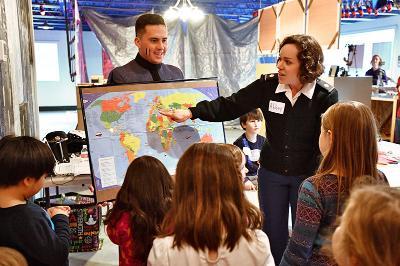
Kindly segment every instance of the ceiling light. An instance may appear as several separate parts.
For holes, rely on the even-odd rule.
[[[46,19],[43,24],[38,26],[37,28],[45,30],[49,30],[54,29],[54,27],[49,25]]]
[[[197,22],[202,20],[204,17],[204,12],[200,9],[192,4],[190,0],[177,0],[177,1],[174,6],[170,6],[168,10],[165,12],[164,17],[167,21],[171,21],[179,18],[180,19],[185,22],[185,21],[189,20]],[[181,4],[180,6],[178,5]]]
[[[45,8],[43,3],[41,3],[39,7],[40,16],[41,14],[43,17],[46,13]]]

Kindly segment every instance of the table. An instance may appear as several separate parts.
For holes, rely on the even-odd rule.
[[[56,194],[58,194],[58,186],[84,185],[89,185],[93,183],[89,174],[83,174],[85,175],[71,176],[59,175],[52,177],[47,177],[44,184],[45,194],[46,198],[50,196],[49,189],[51,187],[56,187]],[[386,165],[378,164],[378,169],[385,173],[391,187],[400,187],[400,163],[396,164],[390,164]],[[378,148],[380,152],[389,153],[400,158],[400,145],[386,141],[379,141],[378,144]],[[257,191],[245,191],[245,193],[248,198],[254,205],[258,207],[258,196]]]
[[[371,109],[374,114],[377,121],[377,125],[382,139],[387,140],[394,142],[394,138],[396,119],[397,106],[398,102],[399,96],[385,93],[381,94],[382,93],[373,93],[371,97]]]
[[[92,184],[92,183],[90,175],[85,174],[87,175],[80,175],[76,176],[68,175],[58,175],[51,177],[50,176],[46,178],[43,188],[56,187],[60,186],[77,185],[83,185]]]
[[[393,187],[400,188],[400,163],[397,163],[393,164],[385,164],[387,165],[378,164],[378,169],[383,172],[386,176],[388,180],[390,187]],[[384,153],[389,154],[394,157],[400,158],[400,145],[398,144],[393,143],[385,141],[382,141],[378,142],[378,149],[380,153]]]
[[[56,195],[59,195],[59,186],[66,186],[81,185],[83,186],[92,184],[92,180],[90,175],[86,174],[84,175],[79,175],[75,176],[69,175],[64,175],[48,176],[45,181],[43,187],[44,191],[44,195],[46,199],[46,208],[50,207],[50,187],[55,187],[56,191]]]

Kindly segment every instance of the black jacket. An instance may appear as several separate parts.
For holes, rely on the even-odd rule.
[[[158,81],[175,80],[179,80],[184,78],[182,71],[178,68],[174,66],[166,64],[153,64],[147,61],[143,58],[138,53],[135,59],[124,65],[119,67],[114,68],[109,74],[107,84],[119,84],[141,82]]]
[[[211,121],[225,121],[234,119],[256,108],[260,108],[264,114],[266,126],[266,136],[267,140],[261,152],[260,159],[261,166],[280,175],[293,176],[305,175],[309,176],[313,174],[319,162],[319,149],[318,142],[320,130],[321,116],[329,107],[338,101],[338,94],[336,90],[328,84],[320,80],[318,80],[311,100],[301,93],[293,107],[284,92],[280,93],[275,93],[278,83],[277,73],[268,75],[262,75],[261,78],[228,97],[219,97],[212,101],[203,101],[190,109],[192,113],[192,119],[198,118],[202,120]],[[270,100],[278,102],[285,103],[284,114],[279,114],[268,111]]]
[[[380,75],[381,76],[382,82],[387,83],[387,77],[385,72],[386,71],[380,68],[373,70],[375,69],[371,68],[364,74],[367,76],[372,76],[373,80],[373,85],[381,85],[377,83]]]
[[[23,254],[30,266],[63,266],[68,265],[69,244],[70,240],[69,221],[67,216],[59,214],[54,216],[51,220],[42,208],[35,204],[28,202],[27,203],[7,208],[0,208],[0,246],[4,246],[14,248]],[[54,229],[52,229],[52,222],[54,225]]]

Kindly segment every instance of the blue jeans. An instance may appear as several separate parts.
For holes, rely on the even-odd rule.
[[[277,265],[279,264],[285,250],[289,238],[288,225],[288,221],[289,203],[291,208],[292,228],[295,221],[297,204],[298,192],[300,186],[302,182],[306,177],[304,176],[284,176],[267,170],[261,167],[258,172],[258,194],[260,209],[264,215],[263,231],[267,234],[270,242],[272,254]]]

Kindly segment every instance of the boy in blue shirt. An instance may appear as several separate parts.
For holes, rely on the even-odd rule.
[[[10,247],[20,252],[26,259],[29,265],[68,265],[69,244],[70,236],[68,219],[70,208],[65,206],[49,208],[47,212],[37,205],[27,201],[43,187],[47,174],[52,173],[55,163],[54,157],[48,146],[37,139],[28,136],[16,137],[8,136],[0,139],[0,246]]]
[[[260,132],[263,119],[262,112],[258,109],[256,109],[251,111],[240,117],[240,125],[245,131],[233,144],[241,148],[246,158],[246,165],[245,165],[248,170],[245,181],[244,185],[246,190],[252,190],[256,189],[257,185],[257,173],[259,166],[259,161],[261,149],[265,142],[266,138],[257,134]]]

